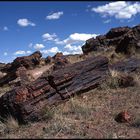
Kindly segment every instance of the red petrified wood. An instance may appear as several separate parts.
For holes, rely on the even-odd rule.
[[[9,113],[10,114],[16,118],[21,122],[36,121],[42,118],[42,114],[41,112],[43,108],[43,107],[48,106],[62,102],[62,100],[70,98],[70,96],[74,96],[75,94],[79,94],[89,90],[95,88],[102,82],[105,80],[108,72],[108,59],[105,57],[98,56],[100,57],[92,58],[88,58],[87,60],[73,64],[70,64],[61,70],[57,70],[52,73],[49,76],[41,77],[27,86],[23,85],[16,88],[4,94],[0,99],[0,114],[2,117],[6,117]]]

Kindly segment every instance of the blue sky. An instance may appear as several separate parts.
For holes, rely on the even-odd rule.
[[[89,2],[83,1],[85,2],[71,2],[50,2],[22,2],[0,2],[0,55],[0,62],[4,62],[7,63],[13,61],[16,57],[28,55],[32,53],[37,50],[41,50],[43,57],[47,57],[49,55],[53,56],[57,52],[62,52],[65,54],[75,54],[82,53],[81,47],[85,42],[88,38],[95,37],[100,34],[105,34],[110,28],[122,26],[128,26],[132,27],[140,23],[140,3],[135,1],[136,2],[128,2],[122,1],[110,2],[106,1],[98,2],[97,1]]]

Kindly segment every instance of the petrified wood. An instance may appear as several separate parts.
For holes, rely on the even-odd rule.
[[[132,54],[133,54],[133,51],[139,52],[140,48],[140,23],[139,25],[132,27],[132,28],[127,26],[125,27],[121,27],[113,28],[107,33],[103,35],[100,35],[95,38],[91,38],[87,40],[85,44],[82,46],[82,50],[84,54],[88,54],[90,52],[94,51],[98,51],[107,49],[111,46],[113,46],[115,48],[115,52],[117,53]]]
[[[108,65],[108,58],[99,56],[94,58],[94,57],[89,58],[86,60],[72,64],[67,65],[65,68],[57,70],[51,73],[51,75],[41,77],[35,81],[28,85],[25,85],[19,86],[13,89],[13,90],[6,93],[0,98],[0,114],[2,117],[6,117],[10,114],[14,117],[18,119],[18,121],[22,123],[26,123],[30,121],[37,121],[41,119],[43,117],[42,112],[43,108],[47,106],[52,106],[65,101],[76,94],[79,94],[95,88],[105,80],[107,80],[107,78],[109,74],[109,68],[115,70],[119,71],[128,72],[139,71],[140,65],[140,59],[132,58],[126,61],[122,62],[116,62],[118,63],[112,65]]]
[[[4,86],[2,85],[7,84],[12,81],[19,77],[21,80],[20,84],[24,84],[24,81],[28,81],[28,76],[27,78],[26,71],[27,69],[31,69],[33,68],[40,63],[40,58],[41,60],[42,54],[38,51],[37,51],[32,54],[28,56],[17,57],[12,63],[9,63],[3,67],[4,68],[0,70],[3,72],[5,72],[8,74],[6,75],[0,79],[0,86]]]
[[[129,58],[129,59],[122,61],[120,61],[116,63],[109,66],[110,69],[123,72],[129,73],[135,71],[135,72],[139,72],[140,70],[140,59],[136,58]]]
[[[67,65],[65,68],[54,71],[51,75],[47,76],[41,77],[27,86],[24,85],[22,86],[17,87],[11,91],[8,92],[3,95],[0,99],[0,114],[2,117],[6,117],[10,114],[14,117],[18,119],[18,121],[22,123],[26,123],[30,121],[37,121],[41,119],[43,117],[42,112],[43,108],[47,106],[55,105],[61,102],[63,102],[76,94],[79,94],[97,87],[100,84],[105,80],[108,75],[108,59],[105,57],[97,56],[99,57],[93,57],[89,58],[86,60],[72,64]]]

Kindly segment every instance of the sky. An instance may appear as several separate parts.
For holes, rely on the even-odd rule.
[[[52,56],[58,52],[63,52],[64,55],[71,54],[82,54],[81,46],[90,38],[97,36],[101,34],[105,34],[112,28],[123,26],[127,26],[132,27],[140,24],[140,2],[134,1],[117,1],[113,2],[109,1],[76,1],[60,1],[56,2],[46,1],[39,2],[35,1],[29,2],[21,1],[17,2],[11,1],[7,2],[1,1],[0,4],[0,62],[7,63],[11,62],[17,57],[30,55],[34,52],[39,50],[43,55],[43,57]]]

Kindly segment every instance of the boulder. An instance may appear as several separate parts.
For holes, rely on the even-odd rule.
[[[57,70],[63,68],[68,64],[70,64],[70,63],[66,57],[67,56],[64,56],[62,52],[58,52],[60,53],[56,53],[53,57],[49,56],[46,58],[46,63],[49,64],[53,63],[54,65],[53,66],[53,70]]]
[[[66,57],[62,55],[58,55],[54,57],[54,63],[53,70],[57,70],[63,68],[67,65],[70,64],[70,63]]]
[[[112,28],[109,32],[104,35],[97,36],[96,38],[92,38],[87,40],[85,44],[82,46],[82,50],[84,54],[88,54],[89,52],[96,51],[104,50],[109,47],[112,46],[115,48],[116,53],[119,53],[130,54],[138,50],[139,52],[140,48],[140,25],[138,25],[136,26],[131,28],[127,26],[125,27]]]
[[[46,64],[49,64],[53,62],[53,58],[51,56],[47,56],[47,58],[45,60]]]
[[[123,111],[121,112],[115,117],[115,121],[117,121],[119,123],[129,123],[130,122],[132,117],[130,115],[127,111]]]
[[[60,58],[64,56],[62,52],[60,52],[56,53],[53,57],[53,59],[55,59]]]

